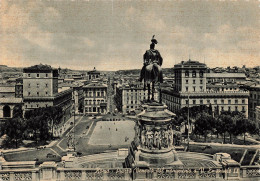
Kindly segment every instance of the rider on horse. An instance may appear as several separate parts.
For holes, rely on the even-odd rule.
[[[143,79],[147,79],[144,81],[149,81],[150,83],[150,79],[153,79],[153,77],[146,76],[145,72],[149,65],[155,65],[160,71],[159,76],[158,74],[158,79],[157,81],[161,83],[163,82],[163,79],[161,70],[160,66],[161,66],[163,62],[163,58],[161,56],[159,51],[155,49],[155,44],[157,44],[158,43],[156,39],[154,39],[154,34],[151,41],[152,43],[150,45],[150,49],[146,51],[143,57],[144,60],[144,64],[142,68],[141,73],[139,80],[141,83]]]

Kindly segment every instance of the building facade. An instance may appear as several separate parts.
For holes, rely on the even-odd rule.
[[[93,82],[83,87],[84,95],[84,114],[88,115],[105,114],[107,113],[107,86],[108,85],[97,82]]]
[[[148,98],[148,91],[143,89],[143,85],[142,84],[138,84],[130,85],[126,84],[128,85],[122,85],[116,88],[116,96],[115,98],[116,104],[118,111],[122,112],[123,114],[127,114],[134,110],[139,108],[142,102]],[[155,94],[155,100],[158,101],[158,92],[156,89]]]
[[[206,70],[207,68],[205,64],[195,61],[188,60],[174,66],[175,78],[176,80],[173,88],[166,88],[162,90],[162,100],[168,107],[173,113],[184,107],[192,106],[207,105],[212,105],[213,111],[239,111],[244,112],[245,115],[248,116],[248,102],[249,92],[240,90],[227,90],[226,88],[222,89],[210,87],[210,90],[207,86],[206,81],[207,74]],[[224,85],[221,87],[225,87]]]
[[[250,86],[244,87],[244,88],[249,91],[250,94],[248,102],[249,102],[249,119],[253,120],[257,120],[256,117],[257,117],[256,112],[256,107],[259,106],[260,106],[260,86],[259,84],[255,84]]]
[[[58,71],[57,69],[53,69],[49,66],[47,65],[43,65],[39,64],[41,65],[36,65],[31,67],[25,68],[24,67],[23,74],[23,97],[25,109],[30,109],[37,108],[41,107],[54,106],[53,102],[54,102],[55,95],[58,94]]]
[[[63,119],[64,121],[71,117],[72,101],[72,95],[73,89],[69,87],[58,88],[58,70],[51,67],[51,66],[39,64],[41,65],[36,65],[28,68],[24,68],[23,75],[23,98],[24,106],[25,110],[33,109],[37,108],[53,106],[58,106],[62,108],[63,112]]]
[[[87,72],[87,76],[88,78],[86,79],[90,80],[94,80],[99,78],[100,76],[100,72],[96,70],[95,66],[94,69],[91,71]]]

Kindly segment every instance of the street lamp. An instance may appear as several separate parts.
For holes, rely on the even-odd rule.
[[[188,123],[188,128],[187,126],[188,130],[188,140],[187,151],[189,151],[189,124],[190,126],[189,119],[189,93],[188,95],[188,116],[187,117],[188,121],[187,119]]]

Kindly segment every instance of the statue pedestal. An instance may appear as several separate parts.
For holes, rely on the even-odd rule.
[[[167,106],[161,104],[156,102],[146,103],[142,105],[143,110],[138,116],[138,120],[136,121],[135,132],[135,138],[131,145],[129,150],[129,154],[125,161],[125,167],[132,168],[140,167],[145,168],[178,168],[182,168],[183,166],[182,162],[178,158],[177,154],[174,148],[173,137],[172,122],[175,114],[167,110]]]

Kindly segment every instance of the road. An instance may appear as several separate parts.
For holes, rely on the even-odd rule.
[[[67,150],[67,137],[69,134],[73,134],[72,129],[69,129],[71,130],[65,132],[62,137],[51,144],[51,146],[43,149],[37,150],[36,148],[27,150],[24,150],[16,152],[12,152],[4,153],[4,158],[8,161],[32,161],[36,159],[37,158],[38,159],[38,163],[41,163],[45,161],[60,161],[62,156],[65,156],[67,153],[66,148]],[[101,120],[104,117],[102,116],[97,117],[97,119],[93,119],[93,117],[81,116],[76,120],[75,125],[75,135],[76,151],[82,153],[83,156],[91,154],[104,152],[108,150],[116,150],[119,148],[126,148],[129,146],[127,145],[114,145],[110,146],[104,145],[88,145],[88,142],[94,129],[97,122]],[[49,153],[50,153],[57,156],[52,158],[48,158],[45,156]]]

